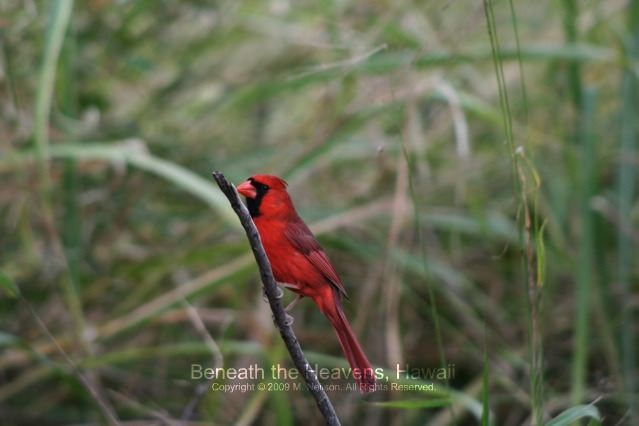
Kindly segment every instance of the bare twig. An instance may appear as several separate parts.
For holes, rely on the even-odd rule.
[[[210,334],[196,310],[185,298],[181,303],[185,308],[192,323],[205,342],[214,359],[214,364],[213,369],[216,371],[223,366],[223,355],[218,345]],[[205,382],[200,384],[189,402],[182,412],[179,425],[182,426],[186,425],[193,414],[197,406],[216,379],[214,375]]]
[[[59,353],[63,358],[70,368],[72,373],[86,389],[102,412],[105,418],[106,424],[113,425],[119,425],[120,423],[114,410],[106,399],[94,385],[84,372],[79,369],[74,362],[59,344],[55,337],[52,334],[47,326],[33,308],[26,298],[20,296],[22,301],[26,306],[40,328],[51,341]]]
[[[285,344],[297,369],[301,372],[316,403],[325,420],[327,425],[341,425],[330,401],[316,375],[307,360],[290,325],[281,300],[281,292],[273,276],[270,264],[262,245],[260,237],[247,209],[242,202],[234,186],[228,182],[221,172],[215,171],[213,175],[222,191],[229,200],[233,209],[238,216],[247,236],[259,269],[265,293],[272,311],[275,325]]]
[[[189,302],[185,296],[182,296],[181,304],[185,309],[188,316],[196,330],[204,340],[213,358],[214,363],[212,368],[216,371],[224,366],[224,358],[219,346],[208,331],[197,311]],[[198,405],[216,379],[214,375],[205,382],[199,384],[190,400],[182,412],[178,426],[186,426],[188,422],[193,415]],[[175,272],[173,276],[177,288],[182,284],[189,281],[186,273],[183,269]]]

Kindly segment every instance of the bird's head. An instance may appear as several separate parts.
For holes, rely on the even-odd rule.
[[[292,203],[286,189],[288,185],[283,179],[272,175],[254,175],[237,187],[238,192],[246,197],[248,210],[253,218],[261,216],[275,216],[289,214],[294,210]]]

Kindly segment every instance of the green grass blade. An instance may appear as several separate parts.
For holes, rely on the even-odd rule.
[[[512,110],[503,63],[502,50],[495,17],[492,0],[484,0],[484,9],[489,37],[492,49],[494,66],[499,92],[499,97],[508,152],[511,159],[513,191],[519,213],[518,228],[518,236],[520,245],[525,248],[525,256],[521,256],[525,294],[526,322],[528,333],[530,388],[533,424],[541,424],[543,417],[543,348],[542,344],[540,292],[539,276],[535,276],[539,263],[535,261],[537,247],[533,241],[533,231],[538,232],[537,192],[541,181],[534,166],[527,158],[521,145],[516,149]],[[511,2],[511,17],[517,41],[519,66],[522,82],[522,94],[526,100],[521,51],[519,51],[518,33],[515,13]],[[527,184],[529,173],[533,177],[534,185]],[[525,123],[528,123],[527,106],[524,105]],[[529,197],[531,191],[533,196]]]
[[[564,27],[564,31],[567,44],[576,44],[578,40],[578,26],[579,10],[577,0],[563,0],[564,12],[563,21]],[[582,93],[580,64],[575,61],[571,61],[568,65],[568,77],[573,104],[578,107],[581,103],[581,99]]]
[[[445,368],[447,364],[447,359],[444,346],[440,321],[440,317],[438,312],[437,301],[433,287],[431,268],[426,247],[426,244],[422,229],[421,217],[416,189],[413,180],[414,170],[412,166],[410,154],[403,144],[402,151],[408,174],[408,189],[412,202],[414,226],[417,231],[422,265],[426,279],[425,280],[430,308],[430,317],[433,323],[438,354],[441,366]],[[454,418],[455,415],[453,406],[450,405],[451,416]],[[448,387],[448,382],[445,382],[445,386]]]
[[[482,426],[488,426],[490,417],[489,408],[489,375],[487,343],[486,327],[486,323],[484,322],[483,356],[482,363],[483,363],[482,376],[482,413],[481,422]]]
[[[601,417],[598,409],[593,405],[580,405],[578,406],[572,407],[566,410],[550,421],[548,422],[546,426],[565,426],[574,424],[575,421],[585,418],[589,418],[593,420],[595,425],[601,424]]]
[[[629,66],[623,71],[621,87],[620,119],[621,135],[617,182],[618,202],[618,214],[623,224],[627,220],[632,217],[632,212],[636,199],[636,163],[627,159],[638,158],[637,133],[637,117],[639,113],[637,102],[639,95],[639,83],[636,70]],[[621,366],[623,373],[626,395],[635,421],[639,415],[639,404],[636,397],[639,387],[637,359],[638,360],[636,327],[637,321],[636,310],[627,304],[621,312]],[[617,226],[617,246],[618,252],[617,271],[620,300],[630,301],[633,293],[632,284],[633,262],[636,262],[636,244],[625,226]],[[627,27],[629,32],[626,47],[626,64],[636,64],[639,59],[639,2],[635,1],[629,3]]]
[[[371,404],[381,407],[389,408],[410,409],[435,408],[449,406],[451,403],[450,399],[434,399],[414,400],[409,400],[383,401],[374,402]]]
[[[15,282],[4,270],[0,269],[0,287],[4,288],[4,289],[11,297],[15,298],[19,296],[20,292],[19,288]]]
[[[596,110],[596,92],[592,89],[586,89],[583,93],[583,102],[580,121],[581,167],[582,172],[581,183],[581,239],[579,245],[579,256],[576,289],[575,343],[572,364],[572,403],[577,404],[582,403],[585,396],[587,365],[589,349],[588,344],[590,337],[590,296],[593,279],[593,267],[596,263],[595,254],[595,240],[594,219],[591,207],[591,201],[597,184],[596,179],[596,143],[594,135],[594,130]]]
[[[73,4],[73,0],[53,0],[49,5],[51,11],[46,38],[45,50],[37,89],[34,118],[34,140],[37,153],[38,167],[42,176],[48,176],[49,136],[48,132],[49,126],[49,118],[52,105],[57,65],[65,34],[71,19]]]
[[[91,143],[75,144],[68,143],[63,145],[57,145],[50,148],[51,158],[83,160],[98,160],[125,163],[160,177],[198,198],[218,212],[223,219],[233,226],[239,229],[241,226],[229,206],[225,198],[211,179],[206,179],[195,173],[175,163],[165,160],[141,150],[124,145]],[[28,152],[0,158],[0,165],[9,168],[17,168],[27,163],[34,157]]]

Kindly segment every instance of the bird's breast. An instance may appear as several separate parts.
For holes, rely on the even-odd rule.
[[[286,235],[286,226],[279,223],[270,223],[256,220],[256,224],[265,251],[270,263],[275,280],[283,284],[289,284],[296,287],[287,286],[293,291],[307,297],[315,297],[314,289],[324,283],[326,279],[323,275],[310,261],[306,256],[295,248]]]

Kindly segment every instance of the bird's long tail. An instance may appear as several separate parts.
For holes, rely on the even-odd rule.
[[[333,301],[320,305],[320,309],[324,313],[331,323],[338,337],[339,342],[351,368],[353,376],[357,381],[361,392],[365,393],[374,391],[376,382],[374,371],[354,333],[345,315],[343,310],[340,296],[335,293]]]

